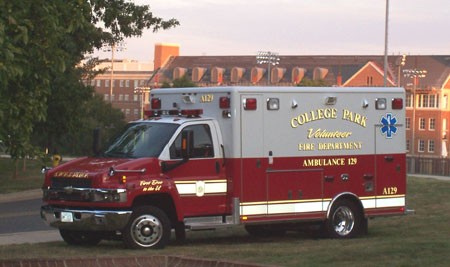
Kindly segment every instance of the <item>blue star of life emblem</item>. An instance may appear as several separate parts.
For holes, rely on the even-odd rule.
[[[397,119],[394,117],[393,117],[391,113],[387,113],[386,115],[381,118],[382,127],[381,128],[381,133],[386,135],[386,138],[392,138],[392,135],[396,133],[397,131],[396,122],[397,124]]]

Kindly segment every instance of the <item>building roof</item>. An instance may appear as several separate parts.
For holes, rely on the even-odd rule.
[[[330,55],[298,56],[293,55],[291,56],[279,56],[279,65],[269,67],[274,68],[280,68],[284,70],[284,74],[282,78],[277,84],[284,85],[292,84],[293,68],[302,68],[306,70],[304,77],[313,80],[315,71],[319,68],[325,70],[324,81],[331,85],[337,85],[338,75],[343,84],[351,78],[360,70],[370,62],[372,66],[383,72],[384,56],[380,55]],[[211,71],[214,67],[223,68],[223,84],[228,85],[236,84],[231,82],[231,72],[233,68],[242,68],[244,72],[239,84],[252,84],[251,69],[256,68],[268,69],[268,64],[257,64],[256,56],[176,56],[167,61],[166,65],[157,70],[157,82],[170,81],[174,79],[174,70],[177,68],[185,68],[187,77],[192,77],[193,70],[197,67],[206,69],[201,78],[197,83],[200,85],[212,85],[215,83],[211,79]],[[427,77],[421,78],[420,83],[423,87],[439,89],[443,87],[450,74],[450,55],[434,56],[406,56],[406,61],[404,66],[399,66],[402,55],[388,56],[389,71],[388,69],[388,78],[393,84],[397,85],[400,78],[400,86],[405,86],[411,80],[403,76],[403,69],[422,69],[427,70]],[[267,70],[259,81],[261,83],[267,83]]]

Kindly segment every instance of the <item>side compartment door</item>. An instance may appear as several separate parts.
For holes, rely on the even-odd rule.
[[[385,208],[401,207],[405,205],[406,181],[406,165],[405,152],[406,146],[405,141],[404,118],[399,114],[392,112],[387,112],[380,117],[379,125],[378,123],[375,128],[376,152],[376,195],[376,208]]]
[[[267,163],[263,160],[264,152],[264,136],[263,132],[264,126],[264,119],[263,115],[264,105],[262,95],[257,94],[241,95],[241,162],[241,178],[241,204],[242,206],[241,215],[267,215],[267,205],[258,202],[267,201],[267,183],[265,171],[268,166],[263,166]],[[251,103],[257,107],[246,106],[246,103]]]

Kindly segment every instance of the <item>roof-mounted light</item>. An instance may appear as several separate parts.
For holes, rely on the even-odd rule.
[[[398,109],[396,110],[403,109],[403,99],[401,98],[395,98],[393,99],[392,100],[392,109]]]
[[[203,114],[203,110],[201,109],[190,109],[186,110],[181,110],[181,112],[180,112],[182,116],[195,117],[199,117]]]
[[[279,110],[279,98],[268,98],[267,101],[267,109],[270,110]]]
[[[151,109],[161,109],[161,99],[159,98],[152,98],[151,101]]]
[[[385,110],[387,107],[386,98],[377,98],[375,102],[375,108],[378,110]]]
[[[257,108],[257,99],[255,98],[246,98],[246,100],[245,98],[243,102],[244,108],[244,110],[256,110]]]
[[[195,97],[192,95],[184,95],[182,98],[183,102],[187,104],[194,104],[195,102]]]
[[[229,97],[225,96],[219,98],[219,107],[222,109],[226,109],[230,108],[230,102],[231,102]]]

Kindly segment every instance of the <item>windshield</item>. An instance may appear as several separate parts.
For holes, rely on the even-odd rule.
[[[155,123],[144,122],[138,123],[130,124],[125,130],[112,144],[103,154],[107,157],[135,158],[150,157],[158,157],[162,150],[178,127],[178,124],[160,123]]]

